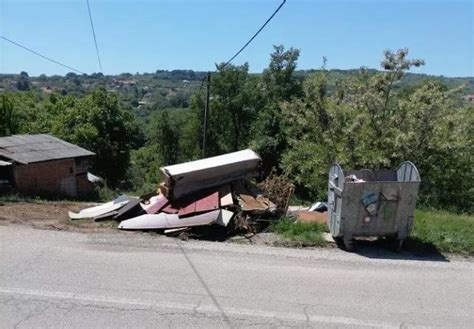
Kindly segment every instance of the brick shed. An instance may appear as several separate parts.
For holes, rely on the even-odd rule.
[[[0,137],[0,183],[9,182],[13,188],[22,193],[32,194],[43,193],[74,196],[90,192],[94,186],[88,180],[89,161],[95,154],[85,149],[52,136],[44,134],[36,135],[16,135],[4,137]]]

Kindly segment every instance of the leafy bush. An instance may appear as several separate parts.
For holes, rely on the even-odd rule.
[[[448,90],[438,82],[426,82],[409,93],[395,90],[398,83],[410,67],[422,65],[422,60],[407,60],[407,50],[401,50],[395,53],[386,52],[382,65],[385,71],[373,74],[363,70],[357,76],[342,82],[333,94],[327,92],[327,73],[323,70],[304,81],[304,98],[281,104],[286,122],[289,147],[283,155],[282,166],[300,187],[309,191],[313,199],[326,199],[328,169],[333,162],[339,162],[344,169],[396,169],[402,161],[411,160],[418,168],[422,178],[420,197],[421,202],[433,206],[470,212],[474,211],[474,170],[472,164],[474,149],[473,109],[464,107],[459,101],[459,90]]]

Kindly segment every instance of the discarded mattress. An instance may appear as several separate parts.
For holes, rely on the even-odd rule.
[[[189,217],[181,218],[175,214],[169,214],[161,213],[153,215],[147,214],[126,220],[121,222],[118,227],[119,229],[130,230],[155,229],[169,229],[176,228],[197,226],[214,224],[218,224],[226,227],[233,215],[232,212],[225,210],[215,210],[210,212]]]
[[[72,219],[98,218],[105,214],[110,213],[114,211],[119,209],[129,202],[131,198],[125,195],[122,195],[112,201],[98,206],[87,208],[82,210],[78,213],[76,213],[69,211],[69,217]]]
[[[233,181],[240,179],[258,176],[260,172],[261,160],[258,154],[248,148],[246,150],[230,153],[200,160],[168,166],[160,168],[163,182],[160,186],[160,190],[168,199],[173,200],[178,199],[182,197],[207,188],[214,187]]]

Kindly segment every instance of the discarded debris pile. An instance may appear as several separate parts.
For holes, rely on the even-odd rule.
[[[192,231],[193,227],[214,226],[226,227],[228,232],[234,233],[249,232],[254,232],[260,221],[268,221],[277,214],[285,213],[289,198],[291,197],[292,189],[286,191],[284,197],[275,204],[255,185],[247,179],[260,175],[261,160],[259,156],[250,149],[223,155],[161,168],[162,179],[157,192],[137,198],[123,195],[112,201],[98,206],[82,210],[78,213],[69,212],[70,219],[90,218],[94,220],[113,219],[120,221],[118,228],[125,230],[163,230],[165,234],[179,234]]]

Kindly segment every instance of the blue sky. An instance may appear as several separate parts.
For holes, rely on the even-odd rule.
[[[410,48],[410,57],[426,59],[426,66],[413,72],[450,76],[474,76],[474,4],[474,0],[287,0],[286,4],[269,25],[233,63],[238,64],[249,62],[251,71],[259,72],[266,68],[274,43],[301,49],[299,69],[320,68],[323,55],[328,59],[327,67],[344,69],[365,66],[378,68],[384,49]],[[281,1],[275,0],[90,0],[104,73],[112,74],[124,72],[153,72],[159,69],[179,69],[212,70],[215,62],[224,62],[234,54],[269,16]],[[41,53],[87,73],[99,71],[85,0],[0,0],[0,34],[25,45]],[[48,74],[64,74],[69,71],[14,46],[0,39],[0,73],[17,73],[23,70],[31,75]]]

